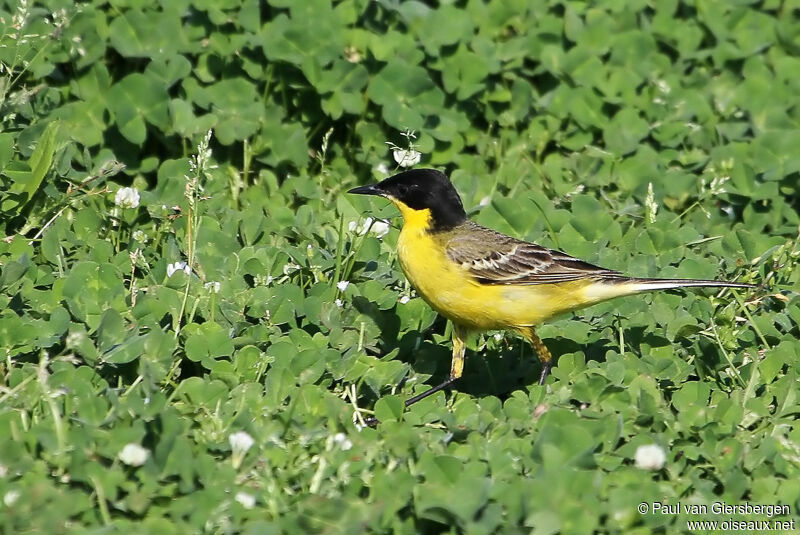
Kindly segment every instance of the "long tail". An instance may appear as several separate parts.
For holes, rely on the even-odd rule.
[[[626,285],[630,284],[633,285],[636,291],[644,291],[670,289],[688,287],[721,287],[740,288],[744,289],[749,288],[755,288],[756,286],[751,284],[714,280],[682,279],[633,278],[624,279],[619,282]]]
[[[756,287],[750,284],[713,280],[681,279],[631,278],[615,274],[595,279],[595,281],[584,288],[581,298],[581,306],[588,304],[600,302],[612,298],[644,292],[692,287],[725,287],[747,289]]]

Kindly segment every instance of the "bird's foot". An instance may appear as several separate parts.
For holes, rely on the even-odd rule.
[[[438,385],[410,398],[405,401],[404,407],[408,407],[413,404],[433,394],[450,386],[457,378],[449,378],[449,379]],[[380,421],[373,416],[369,416],[363,420],[366,425],[374,429]]]
[[[367,426],[371,428],[375,428],[379,422],[374,416],[370,416],[366,418],[364,418],[364,424]]]

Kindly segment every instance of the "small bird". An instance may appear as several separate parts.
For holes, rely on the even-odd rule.
[[[444,173],[433,169],[416,169],[402,172],[375,184],[353,188],[347,193],[382,196],[388,199],[398,208],[404,220],[397,244],[400,266],[417,293],[435,310],[453,323],[453,350],[450,374],[446,381],[406,400],[406,407],[451,385],[463,372],[466,336],[470,331],[507,330],[516,332],[531,344],[542,365],[539,384],[543,385],[553,363],[551,354],[535,331],[535,326],[557,315],[613,298],[642,292],[687,287],[713,287],[754,288],[751,284],[711,280],[637,278],[590,264],[561,252],[516,239],[478,225],[468,219],[457,191]]]

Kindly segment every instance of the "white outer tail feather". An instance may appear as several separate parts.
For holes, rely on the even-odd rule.
[[[617,297],[625,296],[642,292],[675,289],[687,287],[716,287],[721,288],[726,287],[747,289],[756,287],[750,284],[722,281],[687,279],[660,279],[615,277],[600,280],[588,286],[583,290],[586,300],[590,303],[594,303]]]
[[[755,288],[755,286],[750,284],[711,280],[683,279],[658,279],[636,278],[631,278],[621,284],[627,285],[628,284],[634,285],[635,291],[645,291],[671,289],[687,287],[725,287],[746,289],[749,288]]]

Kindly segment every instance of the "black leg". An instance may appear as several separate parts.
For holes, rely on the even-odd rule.
[[[457,378],[451,377],[442,383],[423,392],[412,397],[405,401],[405,407],[408,407],[413,404],[450,386]],[[373,416],[364,419],[367,426],[375,427],[379,421]]]
[[[451,377],[442,383],[421,393],[410,398],[405,402],[405,407],[408,407],[413,404],[433,394],[450,386],[457,378]]]
[[[541,362],[542,368],[538,384],[541,386],[545,384],[545,381],[552,367],[552,361],[545,361]]]
[[[405,403],[405,408],[431,395],[448,387],[462,375],[464,362],[465,348],[465,339],[467,335],[467,330],[457,324],[453,324],[453,351],[450,374],[448,379],[440,384],[408,399]],[[370,417],[364,420],[368,426],[373,427],[377,426],[378,420],[374,417]]]

